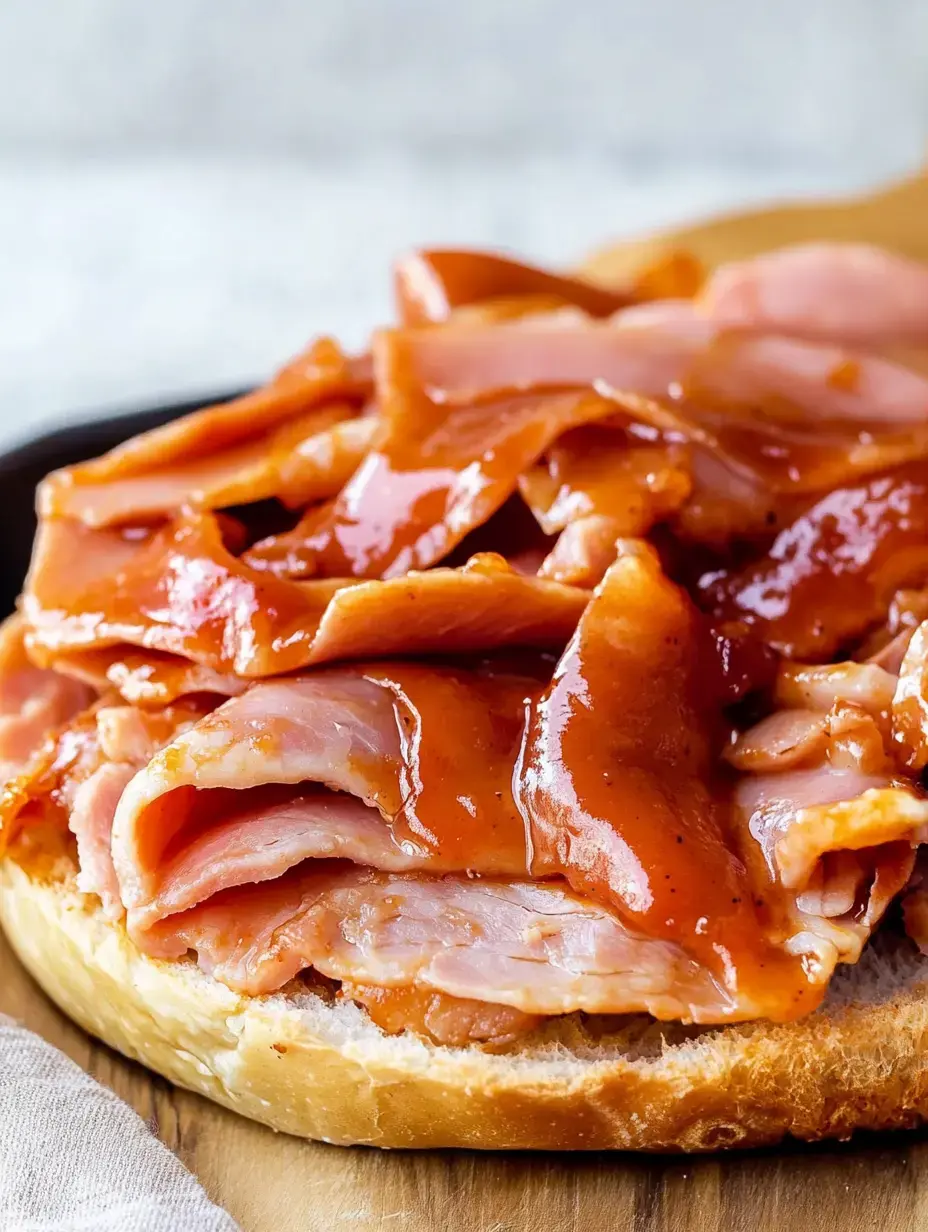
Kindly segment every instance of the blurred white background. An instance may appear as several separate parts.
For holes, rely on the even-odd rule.
[[[247,381],[269,370],[319,329],[355,342],[388,311],[386,268],[396,250],[421,242],[489,244],[564,263],[611,236],[653,228],[687,216],[769,197],[860,187],[914,168],[928,149],[928,0],[467,0],[0,0],[0,440],[6,441],[66,415]]]

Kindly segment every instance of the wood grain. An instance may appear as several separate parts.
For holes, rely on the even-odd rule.
[[[577,1155],[384,1152],[328,1147],[277,1135],[164,1081],[91,1040],[59,1013],[26,975],[0,936],[0,1009],[40,1033],[136,1108],[164,1142],[198,1175],[211,1197],[226,1208],[248,1232],[608,1232],[866,1232],[876,1228],[912,1232],[928,1227],[928,1132],[868,1137],[851,1145],[801,1147],[708,1158]]]
[[[864,1138],[854,1143],[695,1159],[617,1156],[485,1155],[451,1152],[415,1153],[333,1148],[278,1136],[196,1096],[183,1092],[89,1039],[55,1010],[21,969],[0,936],[0,1008],[39,1032],[133,1105],[166,1144],[198,1175],[208,1192],[250,1232],[634,1232],[865,1232],[913,1232],[928,1227],[928,1132]],[[615,247],[596,256],[586,268],[605,280],[616,278],[669,244],[687,244],[709,264],[778,244],[816,237],[867,239],[928,259],[928,178],[921,178],[866,200],[759,212],[700,225],[641,245]]]
[[[684,248],[696,254],[709,268],[725,261],[740,259],[774,247],[819,239],[870,242],[928,262],[928,172],[878,193],[850,200],[789,204],[716,218],[630,242],[611,246],[594,253],[582,268],[592,277],[605,283],[622,282],[628,273],[651,261],[667,248]]]

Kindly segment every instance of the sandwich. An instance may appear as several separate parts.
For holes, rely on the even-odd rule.
[[[48,995],[87,1031],[172,1080],[281,1131],[336,1143],[402,1147],[707,1150],[913,1124],[928,1115],[928,861],[928,793],[928,265],[882,248],[844,242],[793,246],[710,266],[679,250],[612,277],[556,273],[486,252],[419,251],[395,266],[396,319],[358,355],[320,338],[254,393],[197,411],[43,480],[32,568],[0,641],[0,919],[14,950]]]

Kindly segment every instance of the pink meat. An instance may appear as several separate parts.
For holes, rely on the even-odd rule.
[[[240,832],[247,819],[248,790],[271,784],[323,783],[371,805],[379,804],[389,816],[400,807],[399,787],[390,800],[381,797],[365,770],[400,761],[400,738],[390,692],[356,673],[333,672],[299,680],[263,683],[221,706],[154,757],[129,785],[119,806],[113,829],[113,856],[127,909],[138,912],[138,925],[167,911],[159,892],[171,845],[187,826],[210,853],[215,868],[223,867],[241,881],[251,879],[241,859]],[[311,815],[294,806],[278,812],[273,825],[291,827],[291,836],[278,847],[278,862],[286,850],[291,864],[316,853],[321,834]],[[266,794],[253,800],[258,815],[269,806]],[[164,890],[175,900],[180,893],[176,884]],[[227,841],[228,866],[219,854]],[[294,833],[302,835],[304,844],[294,841]],[[224,804],[233,816],[221,815]]]
[[[110,762],[99,767],[76,789],[69,819],[69,827],[76,836],[79,868],[77,883],[82,892],[96,894],[101,900],[105,914],[114,919],[123,914],[119,886],[113,863],[110,848],[113,819],[122,792],[135,773],[137,768],[128,762]]]
[[[183,915],[169,918],[138,941],[151,954],[176,958],[192,948],[203,968],[228,985],[253,995],[272,992],[309,966],[334,979],[386,987],[424,987],[458,997],[512,1006],[528,1013],[557,1014],[578,1010],[615,1013],[645,1011],[660,1017],[705,1022],[750,1016],[757,1008],[726,993],[675,944],[633,935],[605,908],[579,899],[557,883],[479,881],[458,877],[408,877],[382,872],[326,865],[295,870],[271,883],[231,890]]]
[[[95,693],[86,685],[53,672],[33,666],[26,656],[23,641],[24,626],[20,616],[13,616],[0,625],[0,785],[20,772],[51,731],[62,725],[91,703]]]
[[[928,266],[869,245],[825,243],[796,246],[721,267],[709,279],[702,296],[706,310],[713,320],[724,325],[799,335],[803,337],[875,345],[885,342],[915,341],[928,344]]]

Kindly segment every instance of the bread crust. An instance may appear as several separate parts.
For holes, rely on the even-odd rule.
[[[135,948],[121,925],[106,921],[95,899],[77,892],[71,858],[32,855],[20,846],[0,862],[0,918],[15,952],[47,994],[87,1031],[169,1079],[277,1130],[334,1143],[410,1148],[706,1150],[773,1143],[788,1134],[804,1139],[849,1135],[857,1128],[879,1129],[913,1125],[928,1116],[928,962],[903,938],[889,938],[837,977],[824,1010],[794,1024],[753,1023],[710,1030],[655,1023],[642,1015],[616,1020],[558,1019],[505,1053],[437,1046],[413,1036],[387,1036],[351,1003],[335,1003],[297,983],[276,996],[253,998],[234,993],[187,961],[154,961]]]

